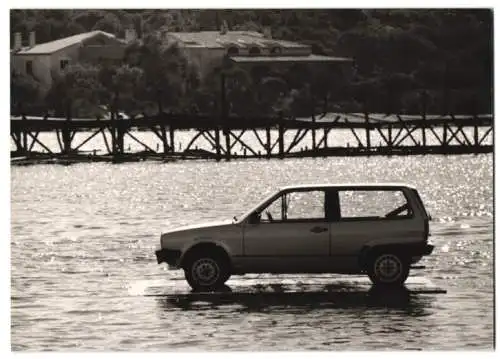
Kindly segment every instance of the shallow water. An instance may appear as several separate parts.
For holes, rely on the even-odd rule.
[[[117,165],[96,163],[67,166],[45,165],[11,168],[11,201],[12,205],[11,240],[11,341],[13,350],[269,350],[484,349],[493,349],[493,155],[473,156],[434,156],[359,158],[334,158],[225,162],[138,163]],[[249,275],[228,283],[230,287],[243,286],[259,292],[258,284],[267,281],[275,293],[293,285],[300,296],[283,293],[279,295],[248,294],[226,301],[200,301],[161,295],[184,285],[179,271],[170,272],[156,263],[154,255],[161,231],[179,225],[228,218],[240,214],[279,186],[295,183],[364,182],[398,181],[415,183],[433,217],[431,229],[435,252],[423,262],[427,269],[415,271],[410,279],[427,281],[447,290],[446,294],[361,295],[347,291],[327,298],[322,295],[330,280],[322,276],[262,279]],[[342,287],[349,288],[349,277]]]

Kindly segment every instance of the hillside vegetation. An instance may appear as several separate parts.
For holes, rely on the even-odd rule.
[[[435,113],[491,113],[493,86],[493,12],[487,9],[440,10],[347,10],[147,10],[11,10],[11,35],[17,32],[27,33],[34,30],[39,43],[92,30],[99,29],[124,37],[125,28],[134,28],[143,41],[130,44],[124,64],[111,66],[90,64],[71,65],[64,75],[55,79],[53,87],[45,97],[39,99],[36,80],[15,74],[11,78],[11,112],[40,113],[50,111],[61,115],[69,112],[81,116],[94,115],[104,108],[132,114],[166,111],[206,113],[220,113],[220,71],[227,72],[227,111],[234,114],[272,115],[281,112],[291,116],[301,116],[326,111],[356,111],[418,113],[424,110]],[[353,58],[354,64],[347,75],[331,67],[320,66],[303,69],[273,69],[263,73],[234,67],[222,69],[216,65],[210,75],[201,79],[197,70],[175,45],[162,43],[154,34],[164,31],[217,30],[225,20],[231,30],[248,30],[261,31],[268,26],[275,38],[310,44],[314,53]]]

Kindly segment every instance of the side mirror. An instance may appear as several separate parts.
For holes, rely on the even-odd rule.
[[[254,213],[250,214],[248,222],[250,224],[256,224],[260,223],[260,214],[256,212],[252,212]]]

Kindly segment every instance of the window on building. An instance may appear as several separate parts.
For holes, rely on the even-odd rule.
[[[231,46],[230,48],[229,46],[228,52],[227,50],[228,55],[238,55],[239,53],[239,49],[237,47],[233,46]]]
[[[26,74],[31,75],[33,75],[33,61],[29,60],[30,61],[26,61]]]
[[[68,66],[69,62],[69,60],[60,60],[60,69],[63,70]]]
[[[260,55],[261,52],[259,48],[257,47],[252,47],[251,49],[250,47],[249,54],[252,55]]]
[[[270,53],[274,55],[278,55],[282,53],[282,49],[279,47],[273,47],[270,52]]]

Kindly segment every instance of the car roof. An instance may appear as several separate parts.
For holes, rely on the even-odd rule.
[[[372,182],[374,183],[339,183],[333,184],[329,183],[325,184],[302,184],[290,185],[279,188],[280,191],[292,190],[309,189],[342,188],[347,188],[345,187],[354,188],[371,188],[369,189],[378,188],[382,189],[387,188],[405,188],[416,189],[414,185],[403,183],[378,183]]]

